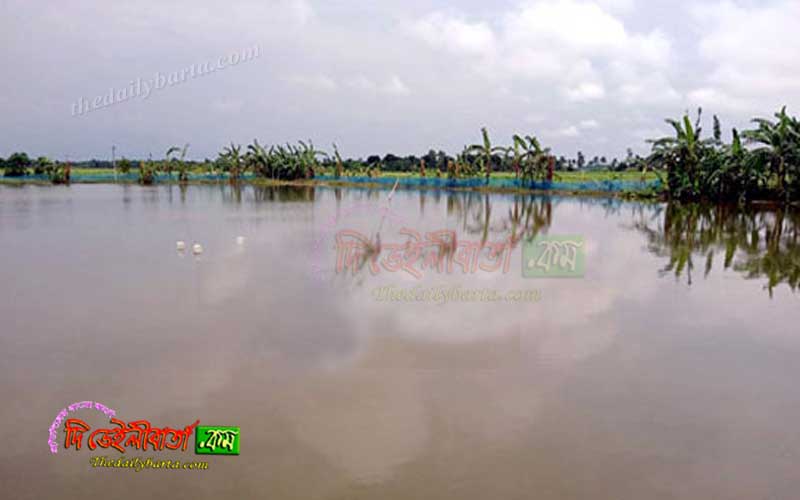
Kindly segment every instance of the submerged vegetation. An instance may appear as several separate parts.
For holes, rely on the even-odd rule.
[[[468,146],[454,156],[433,149],[423,156],[372,155],[364,159],[344,159],[335,143],[331,153],[317,149],[310,140],[292,144],[262,145],[257,139],[247,146],[232,143],[219,152],[216,159],[199,162],[186,160],[189,145],[169,147],[163,160],[131,161],[124,158],[117,163],[110,163],[115,176],[138,170],[138,182],[147,185],[164,178],[184,183],[199,174],[213,180],[224,178],[234,183],[253,178],[279,182],[305,181],[319,178],[346,181],[355,177],[375,178],[384,175],[399,177],[444,178],[454,186],[459,179],[473,180],[466,187],[476,187],[493,179],[513,179],[513,185],[521,189],[547,189],[552,181],[575,182],[575,171],[582,179],[639,182],[628,195],[639,197],[662,197],[675,200],[741,201],[761,199],[800,201],[800,120],[789,115],[783,107],[772,119],[756,118],[752,130],[731,130],[729,143],[724,139],[719,119],[714,115],[712,133],[706,136],[701,125],[702,110],[693,121],[688,112],[679,119],[666,119],[674,135],[646,141],[652,146],[648,157],[637,157],[629,148],[626,160],[620,161],[596,157],[588,162],[581,151],[574,160],[554,156],[534,135],[512,135],[510,146],[492,143],[487,127],[482,128],[479,143]],[[54,183],[69,183],[72,166],[42,157],[33,160],[24,153],[15,153],[0,162],[5,177],[44,176]],[[85,166],[97,168],[109,163],[93,160]]]

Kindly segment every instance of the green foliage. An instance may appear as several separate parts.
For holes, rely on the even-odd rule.
[[[487,129],[488,128],[484,127],[481,130],[483,140],[481,144],[476,144],[469,147],[467,152],[478,154],[478,163],[488,182],[488,180],[491,175],[493,165],[495,161],[494,157],[495,153],[505,153],[506,148],[493,146],[490,140]]]
[[[22,152],[15,152],[6,160],[4,174],[7,177],[17,177],[27,175],[27,170],[32,166],[32,162],[26,153]]]
[[[41,175],[47,173],[50,169],[53,162],[45,156],[39,156],[32,164],[35,175]]]
[[[71,163],[54,162],[49,162],[45,168],[45,172],[49,177],[53,184],[69,184],[71,176]]]
[[[151,185],[155,183],[157,174],[159,169],[159,165],[155,162],[150,159],[146,161],[139,162],[139,178],[138,182],[143,185]]]
[[[718,118],[714,116],[714,133],[712,139],[703,139],[700,124],[701,112],[699,109],[697,119],[693,125],[688,115],[684,115],[682,120],[666,120],[675,129],[675,136],[648,141],[652,144],[652,153],[648,159],[648,164],[665,172],[668,194],[675,199],[736,199],[741,200],[758,196],[796,197],[800,190],[800,121],[787,115],[785,106],[781,111],[775,114],[776,120],[756,119],[752,121],[758,125],[757,129],[745,131],[740,135],[737,130],[733,129],[731,144],[724,144]],[[744,147],[742,139],[760,146],[752,150]]]
[[[276,180],[288,180],[309,179],[314,177],[319,166],[318,156],[328,157],[325,153],[315,149],[312,142],[299,141],[297,146],[289,144],[271,146],[268,150],[255,139],[252,144],[248,146],[244,159],[244,166],[260,177]],[[343,169],[341,159],[336,150],[337,171]]]
[[[132,162],[129,160],[123,157],[123,158],[118,161],[120,162],[117,162],[117,168],[120,172],[124,174],[128,174],[132,168],[133,166]]]
[[[515,175],[522,178],[522,180],[527,182],[544,180],[548,178],[548,168],[550,157],[550,152],[549,148],[542,148],[538,139],[534,136],[529,136],[521,137],[518,135],[513,135],[513,147],[507,149],[508,153],[513,155],[513,161],[515,168]]]
[[[232,142],[229,147],[225,147],[219,155],[219,166],[230,174],[230,181],[234,183],[239,181],[240,177],[244,174],[249,165],[244,160],[244,158],[241,154],[241,146],[237,145]]]
[[[165,154],[165,165],[169,165],[165,169],[170,176],[173,170],[178,170],[178,180],[183,183],[188,181],[188,165],[185,159],[189,146],[188,142],[182,149],[177,146],[173,146],[168,149]]]
[[[776,121],[758,118],[752,121],[759,126],[755,129],[743,132],[743,136],[749,143],[759,145],[752,152],[769,171],[776,181],[776,188],[780,196],[788,198],[795,197],[800,193],[800,121],[786,114],[786,106],[775,114]]]
[[[336,144],[334,143],[333,145],[335,161],[335,176],[337,179],[341,177],[343,173],[343,164],[341,156],[339,152]]]

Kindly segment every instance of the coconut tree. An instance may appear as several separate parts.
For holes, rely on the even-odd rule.
[[[487,128],[483,127],[481,130],[483,140],[482,144],[476,144],[469,147],[467,152],[477,154],[485,175],[488,182],[492,171],[493,155],[497,153],[505,154],[506,148],[499,146],[492,146],[488,133]]]

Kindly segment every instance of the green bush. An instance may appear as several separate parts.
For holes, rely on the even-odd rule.
[[[12,154],[5,162],[5,166],[4,175],[7,177],[18,177],[27,175],[27,170],[32,166],[32,162],[26,153],[17,152]]]

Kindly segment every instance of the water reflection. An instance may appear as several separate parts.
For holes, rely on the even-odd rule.
[[[642,213],[632,226],[646,236],[649,250],[659,256],[667,258],[667,262],[661,270],[661,274],[672,274],[677,278],[684,276],[688,284],[692,284],[696,266],[701,265],[703,274],[706,278],[716,266],[734,270],[749,279],[766,279],[765,288],[771,296],[778,285],[785,284],[794,292],[800,283],[800,212],[782,207],[756,207],[744,208],[726,205],[714,206],[693,204],[687,205],[672,203],[661,209],[648,213]]]
[[[794,498],[800,441],[791,425],[800,418],[799,367],[800,340],[789,326],[800,321],[791,269],[796,269],[797,214],[787,211],[645,205],[614,200],[398,190],[390,204],[392,216],[380,223],[390,190],[236,186],[191,186],[170,198],[167,187],[70,186],[62,188],[0,189],[0,283],[1,351],[0,394],[11,403],[0,408],[0,439],[14,448],[0,458],[0,481],[13,498],[87,498],[104,487],[115,498],[156,497],[172,490],[192,498],[251,498],[268,493],[277,498],[565,498],[635,499],[698,498]],[[580,234],[586,238],[587,266],[584,279],[526,279],[520,275],[521,259],[512,259],[510,272],[423,276],[421,280],[398,273],[366,274],[362,288],[342,276],[324,281],[313,279],[311,264],[335,268],[333,245],[313,251],[315,239],[328,234],[333,219],[335,231],[343,226],[391,242],[403,226],[420,231],[453,230],[462,241],[511,241],[518,252],[526,240],[545,234]],[[216,460],[201,482],[192,474],[99,471],[86,466],[87,453],[48,455],[46,427],[63,404],[88,399],[103,401],[124,416],[175,425],[199,417],[201,422],[240,425],[245,436],[239,460]],[[413,304],[375,302],[369,286],[452,285],[503,289],[536,288],[543,292],[539,304],[483,303]],[[206,250],[201,259],[176,257],[175,241],[201,242]],[[710,250],[714,255],[708,278],[686,286],[694,260],[704,263]],[[765,276],[778,265],[778,282],[771,300],[748,275]],[[734,245],[728,273],[723,273],[729,241]],[[679,280],[658,278],[658,269],[671,275],[680,267]]]

